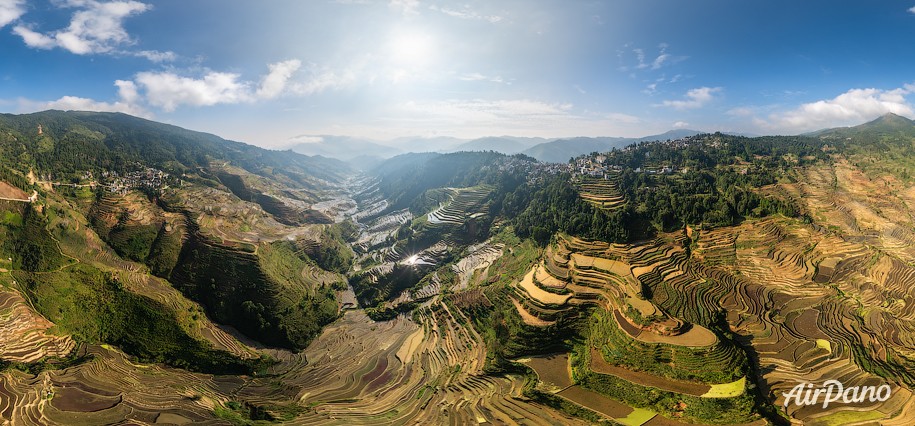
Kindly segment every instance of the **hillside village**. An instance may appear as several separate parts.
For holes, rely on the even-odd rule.
[[[617,164],[610,164],[611,159],[607,154],[612,155],[617,152],[625,153],[634,150],[637,145],[631,145],[622,149],[612,151],[608,153],[593,153],[576,158],[566,164],[563,171],[571,174],[573,178],[586,177],[610,179],[625,169]],[[669,164],[660,164],[652,166],[638,167],[632,170],[636,173],[661,174],[668,174],[687,171],[687,169],[681,169]],[[664,141],[648,142],[676,149],[684,148],[697,140],[697,136]]]
[[[56,177],[49,173],[42,176],[38,183],[54,186],[61,186],[79,188],[87,187],[92,188],[100,187],[109,192],[124,195],[133,190],[161,191],[177,184],[181,180],[161,170],[149,167],[138,167],[138,169],[126,173],[122,175],[115,171],[102,171],[100,176],[96,176],[92,171],[85,171],[79,177],[71,179],[67,182],[55,181]]]

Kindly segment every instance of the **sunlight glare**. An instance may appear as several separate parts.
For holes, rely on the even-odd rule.
[[[428,34],[417,32],[403,32],[392,35],[389,44],[390,57],[395,65],[407,67],[417,67],[425,65],[430,62],[435,51],[433,38]]]

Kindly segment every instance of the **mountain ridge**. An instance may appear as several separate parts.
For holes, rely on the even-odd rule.
[[[849,137],[869,133],[880,133],[885,134],[900,133],[906,136],[915,136],[915,121],[905,117],[889,112],[878,117],[872,120],[855,126],[831,128],[823,129],[804,134],[805,136],[824,137]]]

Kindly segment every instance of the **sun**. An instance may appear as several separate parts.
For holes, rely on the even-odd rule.
[[[410,32],[401,32],[393,34],[390,39],[388,49],[392,63],[404,67],[417,67],[429,64],[435,53],[433,36],[425,33],[412,31]]]

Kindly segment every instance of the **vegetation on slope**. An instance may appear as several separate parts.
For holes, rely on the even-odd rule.
[[[510,159],[531,164],[535,159],[518,154],[510,157],[494,152],[460,152],[451,154],[407,154],[392,158],[376,168],[375,173],[382,178],[379,187],[389,200],[391,210],[395,210],[410,207],[413,202],[428,189],[447,187],[469,187],[483,184],[504,185],[516,180],[518,176],[498,167]]]
[[[349,168],[342,162],[321,158],[313,158],[291,152],[272,151],[237,142],[228,141],[210,134],[196,132],[119,113],[45,111],[39,113],[19,115],[0,114],[0,129],[11,137],[0,138],[0,149],[15,168],[24,171],[33,166],[37,173],[51,173],[57,177],[72,176],[85,171],[99,172],[103,171],[126,172],[137,162],[177,174],[207,166],[214,160],[228,160],[251,172],[277,176],[304,184],[308,183],[312,177],[333,181],[339,179]],[[37,135],[38,124],[42,125],[43,135]]]
[[[262,366],[260,360],[242,360],[226,352],[216,350],[187,334],[167,307],[156,301],[127,291],[117,277],[84,264],[78,264],[55,272],[42,273],[18,272],[14,274],[32,303],[41,313],[79,341],[90,343],[110,343],[118,346],[125,352],[148,362],[159,362],[191,370],[223,374],[250,374]]]
[[[670,417],[686,417],[705,424],[723,424],[748,423],[758,419],[752,395],[745,393],[740,396],[731,398],[704,398],[664,391],[651,387],[642,386],[611,375],[595,373],[588,368],[590,355],[585,344],[575,345],[572,360],[573,374],[582,386],[636,407],[648,408]]]
[[[302,350],[320,332],[322,327],[338,317],[335,288],[308,282],[300,273],[308,264],[297,253],[290,243],[284,242],[261,244],[257,255],[241,252],[207,242],[196,236],[187,243],[172,276],[172,283],[187,296],[203,304],[215,321],[231,325],[248,336],[267,344]]]
[[[2,237],[2,249],[5,256],[12,259],[12,268],[35,272],[52,270],[66,263],[50,233],[47,229],[47,219],[30,204],[4,202],[5,208],[0,211],[3,216]]]
[[[169,230],[167,226],[162,227],[152,244],[146,263],[149,267],[152,274],[160,277],[167,278],[178,262],[184,241],[183,240],[185,229],[183,224],[176,224],[174,229]]]

